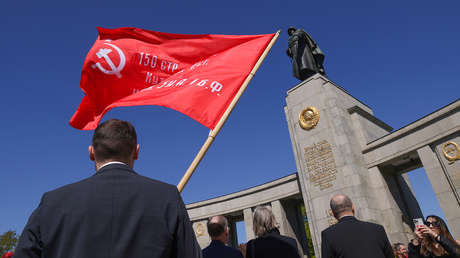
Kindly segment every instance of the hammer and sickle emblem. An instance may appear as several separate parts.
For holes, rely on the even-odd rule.
[[[450,141],[443,144],[442,149],[443,154],[447,160],[451,163],[455,162],[456,160],[460,160],[460,148],[457,143],[453,142],[454,141]]]
[[[98,62],[93,65],[92,66],[93,69],[97,68],[104,73],[110,75],[115,75],[119,78],[123,77],[122,76],[120,72],[124,67],[126,63],[126,59],[125,56],[120,48],[113,44],[105,42],[104,44],[110,46],[117,51],[120,57],[120,62],[118,66],[115,66],[111,59],[110,59],[109,55],[112,51],[112,49],[106,48],[101,48],[96,54],[98,58],[104,58],[107,63],[110,67],[111,71],[106,69]]]

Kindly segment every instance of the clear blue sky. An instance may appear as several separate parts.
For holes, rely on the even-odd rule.
[[[3,1],[0,11],[0,40],[1,130],[2,146],[0,188],[2,192],[2,211],[0,215],[0,233],[9,229],[21,231],[29,215],[38,204],[43,193],[58,187],[93,175],[94,165],[88,160],[87,149],[93,132],[76,130],[68,125],[68,121],[78,106],[84,94],[79,90],[80,73],[84,58],[97,36],[96,26],[112,28],[128,26],[173,33],[200,34],[259,34],[272,33],[281,28],[283,32],[183,193],[183,199],[189,203],[241,190],[296,172],[296,168],[283,109],[287,90],[299,82],[291,76],[291,64],[285,53],[288,38],[286,30],[290,25],[303,28],[311,34],[326,55],[325,66],[329,78],[371,107],[377,117],[397,129],[459,98],[460,44],[459,1],[445,1],[437,4],[430,1],[209,1]],[[141,146],[140,159],[134,166],[141,174],[176,185],[208,135],[208,129],[184,115],[165,108],[152,106],[113,109],[104,118],[118,118],[131,121],[137,129]],[[417,195],[425,212],[440,213],[431,195],[419,190]],[[423,177],[415,177],[414,184],[426,188]]]

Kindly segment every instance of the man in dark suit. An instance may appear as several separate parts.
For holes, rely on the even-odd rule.
[[[209,219],[207,225],[208,232],[212,240],[209,246],[203,249],[203,258],[243,258],[242,253],[238,250],[232,247],[226,246],[229,238],[229,230],[228,223],[227,219],[223,216],[214,216]]]
[[[335,257],[348,258],[394,258],[393,252],[385,231],[381,225],[357,220],[354,216],[354,207],[349,197],[343,194],[339,194],[332,197],[330,205],[334,217],[340,222],[322,231],[322,258],[331,258]]]
[[[179,193],[175,186],[140,176],[132,169],[139,152],[136,133],[132,125],[124,121],[113,119],[100,124],[95,131],[89,151],[90,159],[95,162],[97,172],[92,176],[79,182],[62,187],[44,194],[38,207],[32,214],[19,240],[14,258],[38,257],[53,258],[97,258],[186,257],[195,258],[201,255],[186,209]]]

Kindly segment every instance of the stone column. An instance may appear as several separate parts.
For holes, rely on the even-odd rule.
[[[272,211],[279,225],[279,229],[281,234],[284,235],[293,236],[289,235],[292,231],[293,234],[293,230],[291,229],[289,224],[287,220],[285,212],[279,200],[278,200],[271,202]]]
[[[278,200],[271,202],[272,211],[279,225],[279,229],[281,234],[285,236],[291,237],[295,239],[297,243],[298,249],[299,254],[300,252],[301,257],[303,257],[303,249],[299,242],[298,241],[294,231],[287,218],[286,213],[283,206],[279,200]]]
[[[299,244],[299,249],[303,249],[302,250],[304,254],[308,254],[309,252],[307,235],[305,229],[305,224],[300,207],[300,202],[304,202],[303,201],[292,199],[282,200],[282,205],[286,213],[286,216],[289,223],[294,231],[297,240]]]
[[[460,151],[452,144],[457,144],[457,147],[460,143],[460,130],[455,134],[445,139],[436,144],[436,147],[432,146],[434,151],[435,151],[443,169],[446,173],[445,174],[448,179],[452,189],[455,189],[455,192],[458,204],[460,205],[460,158],[453,160],[449,160],[448,155],[451,159],[454,154],[460,155]],[[458,112],[458,118],[452,118],[460,121],[460,112]]]
[[[232,220],[228,220],[228,225],[230,233],[229,240],[227,244],[232,247],[236,248],[238,247],[238,243],[237,232],[236,222]]]
[[[409,177],[408,177],[407,173],[400,175],[396,175],[395,179],[396,178],[400,193],[404,200],[404,203],[406,207],[405,215],[403,218],[403,223],[405,228],[404,231],[408,240],[413,238],[413,227],[414,229],[413,219],[418,218],[422,218],[423,214],[417,200],[414,192],[410,183]]]
[[[361,214],[363,218],[368,217],[368,221],[375,222],[384,226],[386,232],[389,238],[390,242],[408,242],[409,240],[407,234],[406,236],[407,227],[403,220],[404,216],[407,216],[405,211],[407,208],[401,195],[397,180],[394,174],[394,171],[384,171],[378,167],[369,168],[368,180],[369,195],[368,210],[371,214],[367,215],[365,214]]]
[[[251,207],[246,209],[245,208],[243,212],[245,225],[246,237],[246,241],[249,242],[249,240],[254,239],[255,237],[253,230],[253,215]]]
[[[441,164],[433,150],[429,146],[425,146],[417,150],[417,151],[434,191],[448,224],[450,230],[455,240],[456,239],[460,239],[460,205],[459,205],[453,190],[446,177],[445,172],[442,168]]]

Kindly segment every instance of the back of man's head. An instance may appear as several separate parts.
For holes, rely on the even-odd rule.
[[[95,131],[92,140],[92,146],[94,150],[94,159],[97,163],[111,161],[119,161],[127,163],[130,162],[130,159],[137,146],[137,135],[134,127],[128,122],[116,119],[111,119],[100,124]]]
[[[350,198],[347,196],[343,194],[337,194],[332,197],[330,203],[330,207],[334,216],[337,218],[339,218],[345,215],[353,215],[354,211],[353,204]]]
[[[210,218],[207,223],[207,227],[209,235],[210,235],[211,239],[216,240],[220,240],[224,242],[226,242],[225,238],[224,233],[226,233],[228,228],[228,223],[227,219],[223,216],[218,215],[220,216],[215,216]]]

